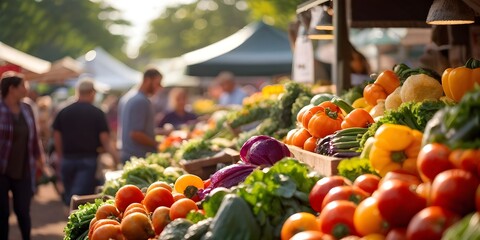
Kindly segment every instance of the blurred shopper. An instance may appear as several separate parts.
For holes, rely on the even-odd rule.
[[[186,110],[186,106],[188,97],[185,89],[181,88],[173,88],[169,94],[169,106],[171,110],[166,113],[166,114],[160,122],[158,126],[160,128],[165,128],[168,124],[172,125],[173,129],[180,129],[183,125],[187,124],[192,123],[197,119],[197,115],[191,112]]]
[[[8,221],[10,213],[9,196],[9,191],[11,191],[13,199],[13,208],[16,215],[22,236],[23,240],[30,239],[31,235],[31,224],[30,209],[32,196],[35,191],[35,177],[36,169],[42,169],[44,162],[44,156],[39,138],[37,134],[37,129],[32,108],[21,100],[27,95],[27,91],[23,75],[17,73],[12,71],[8,71],[2,74],[0,85],[1,92],[0,109],[0,239],[8,239],[9,231],[9,225]]]
[[[222,89],[222,93],[220,96],[218,104],[223,106],[234,105],[241,105],[243,101],[243,100],[247,95],[243,89],[237,86],[235,82],[233,73],[225,71],[219,73],[215,80],[216,80]]]
[[[56,116],[53,124],[55,149],[58,157],[61,174],[61,178],[64,186],[64,203],[69,206],[72,195],[87,195],[95,193],[95,188],[98,184],[96,178],[96,174],[98,162],[97,159],[101,152],[101,148],[112,156],[116,166],[119,162],[119,158],[110,141],[110,132],[104,112],[93,105],[96,93],[93,80],[89,79],[82,79],[77,83],[76,90],[76,101],[62,109]]]
[[[132,89],[121,98],[119,104],[119,116],[118,118],[119,122],[117,134],[117,146],[121,151],[121,160],[123,164],[132,157],[145,157],[147,153],[155,152],[158,144],[155,140],[154,110],[151,102],[149,98],[151,96],[161,89],[162,74],[157,69],[149,69],[144,72],[142,84],[136,89]]]
[[[352,86],[356,86],[361,85],[366,81],[368,81],[370,78],[371,71],[370,66],[365,56],[361,53],[354,47],[352,46],[351,52],[352,56],[351,63],[350,61],[351,73],[351,82]]]

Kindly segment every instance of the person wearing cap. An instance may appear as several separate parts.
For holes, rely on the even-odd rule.
[[[149,153],[156,153],[158,144],[155,139],[155,125],[154,121],[155,115],[153,107],[149,98],[158,92],[161,88],[161,81],[163,77],[159,71],[153,68],[149,68],[144,72],[141,84],[137,88],[133,88],[122,97],[119,102],[118,114],[117,147],[120,151],[120,158],[123,164],[132,157],[144,158]]]
[[[0,239],[8,239],[9,229],[10,202],[9,193],[11,190],[13,202],[13,208],[17,218],[23,240],[31,238],[31,222],[30,209],[32,196],[35,191],[35,174],[37,170],[43,168],[45,160],[37,130],[36,122],[34,116],[31,106],[24,102],[23,99],[27,95],[27,91],[23,75],[12,71],[3,72],[0,82],[0,182]]]
[[[219,98],[218,104],[222,106],[235,105],[242,105],[243,99],[248,96],[245,91],[236,85],[233,73],[226,71],[224,71],[219,73],[215,80],[221,86],[222,92]]]
[[[57,155],[60,162],[60,174],[64,187],[64,193],[63,200],[66,205],[70,204],[71,197],[74,195],[86,195],[93,194],[97,185],[96,177],[97,159],[102,150],[108,152],[112,157],[116,166],[119,160],[116,150],[111,146],[110,133],[105,114],[102,110],[93,105],[95,99],[96,91],[93,79],[80,79],[76,86],[76,100],[58,112],[53,122],[54,138],[54,143]]]

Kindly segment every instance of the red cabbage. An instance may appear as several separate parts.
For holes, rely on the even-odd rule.
[[[213,174],[210,178],[211,183],[207,188],[201,191],[201,197],[207,194],[212,190],[218,187],[222,187],[229,188],[235,186],[244,181],[247,176],[254,170],[259,167],[251,164],[245,164],[242,163],[238,164],[233,164],[225,167],[219,170]]]
[[[248,139],[242,146],[240,150],[240,157],[243,162],[248,163],[249,163],[249,159],[246,158],[248,152],[253,144],[259,141],[264,140],[272,138],[271,137],[264,135],[260,135],[256,136],[253,136]]]
[[[267,136],[261,135],[252,137],[243,145],[240,151],[240,156],[243,161],[255,165],[265,165],[272,166],[278,161],[286,157],[290,157],[291,154],[287,146],[274,138]]]

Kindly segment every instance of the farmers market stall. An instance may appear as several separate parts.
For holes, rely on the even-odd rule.
[[[333,95],[327,92],[314,92],[310,86],[292,81],[266,86],[259,92],[247,98],[239,109],[223,110],[218,116],[194,127],[182,137],[171,135],[162,140],[157,153],[129,160],[117,174],[103,185],[99,196],[111,198],[93,198],[73,211],[65,228],[66,239],[220,239],[446,239],[480,239],[480,94],[480,61],[472,58],[465,62],[463,67],[450,68],[440,72],[399,63],[391,68],[372,75],[364,85],[350,88],[345,93]],[[253,123],[257,126],[245,131],[243,127]]]

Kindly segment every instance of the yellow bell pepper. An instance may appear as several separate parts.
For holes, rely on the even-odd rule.
[[[417,157],[420,150],[423,135],[420,131],[411,129],[407,126],[391,124],[383,124],[375,133],[373,145],[370,151],[369,156],[370,162],[374,170],[382,177],[391,171],[401,169],[418,176],[418,172],[416,164]]]
[[[473,59],[469,59],[465,66],[454,68],[448,68],[443,72],[442,77],[442,86],[446,96],[455,101],[459,102],[465,93],[473,89],[475,83],[480,84],[480,61]]]

